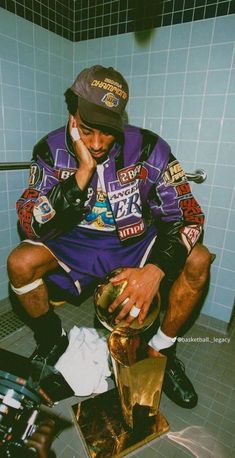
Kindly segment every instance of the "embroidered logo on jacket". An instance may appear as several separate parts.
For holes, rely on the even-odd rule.
[[[202,232],[202,228],[201,226],[193,225],[189,225],[191,226],[186,226],[181,229],[181,234],[182,240],[186,247],[188,251],[189,253],[195,244],[199,238]]]
[[[175,160],[169,164],[166,170],[163,175],[163,178],[166,185],[177,185],[181,182],[186,181],[187,178],[186,177],[184,171],[181,166],[177,160]]]
[[[34,216],[37,222],[43,224],[53,218],[56,212],[53,208],[46,196],[40,196],[35,203],[35,205],[33,211]]]
[[[30,167],[29,178],[29,187],[35,187],[36,185],[39,181],[41,177],[41,170],[39,166],[36,162],[33,162]]]
[[[70,177],[72,175],[76,172],[76,169],[56,169],[55,172],[56,177],[60,180],[63,181]]]
[[[137,163],[137,164],[128,167],[117,171],[117,174],[120,184],[124,184],[129,183],[135,180],[135,179],[139,179],[146,180],[148,176],[148,171],[141,163]]]
[[[124,227],[118,230],[119,236],[121,240],[125,240],[125,239],[130,237],[137,236],[141,235],[144,231],[145,230],[145,226],[143,221],[141,221],[125,227]]]

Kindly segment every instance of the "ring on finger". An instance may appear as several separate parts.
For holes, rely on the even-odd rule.
[[[140,309],[138,307],[134,306],[133,306],[130,311],[130,313],[129,311],[130,316],[135,318],[138,317],[139,313],[140,313]]]

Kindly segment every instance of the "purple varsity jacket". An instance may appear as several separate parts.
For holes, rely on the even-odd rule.
[[[114,144],[104,165],[104,183],[116,226],[117,235],[123,243],[134,243],[137,237],[144,237],[145,230],[152,224],[156,224],[158,236],[148,262],[152,262],[157,265],[171,277],[175,277],[184,264],[186,257],[201,235],[204,219],[203,213],[198,203],[193,196],[188,181],[182,168],[171,152],[168,144],[160,137],[150,131],[129,125],[126,125],[123,142]],[[50,133],[35,145],[29,179],[29,185],[16,204],[21,227],[26,237],[43,241],[69,230],[80,222],[93,206],[96,198],[97,173],[95,172],[86,190],[81,192],[76,182],[74,174],[78,166],[68,132],[65,126]]]

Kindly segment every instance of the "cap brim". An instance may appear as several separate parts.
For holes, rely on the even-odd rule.
[[[115,131],[120,132],[124,132],[124,120],[119,114],[115,113],[108,109],[92,103],[82,98],[82,97],[78,96],[78,110],[81,117],[87,124],[90,124],[104,127],[109,128]]]

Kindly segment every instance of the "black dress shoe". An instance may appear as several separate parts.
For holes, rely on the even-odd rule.
[[[38,345],[32,354],[29,358],[29,360],[33,363],[41,363],[46,364],[50,366],[54,366],[60,357],[65,351],[68,345],[69,341],[66,333],[64,333],[57,341],[54,345],[50,346],[46,346],[41,344]]]
[[[190,409],[196,406],[198,401],[198,397],[196,393],[192,384],[188,378],[185,373],[185,367],[182,361],[178,359],[174,353],[168,356],[164,379],[163,384],[163,391],[169,399],[170,399],[178,405],[184,408]]]

